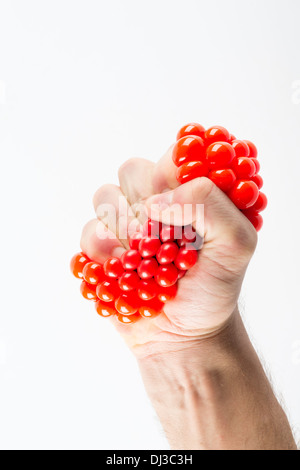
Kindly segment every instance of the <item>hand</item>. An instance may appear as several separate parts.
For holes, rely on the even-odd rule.
[[[231,321],[238,314],[237,303],[244,275],[257,243],[257,235],[251,224],[226,196],[208,178],[200,178],[179,186],[175,177],[175,168],[171,158],[172,147],[156,165],[147,160],[139,159],[128,160],[119,170],[120,187],[112,185],[104,185],[95,194],[94,205],[98,218],[88,223],[84,229],[81,242],[81,248],[92,260],[103,263],[109,256],[120,256],[128,246],[128,239],[118,239],[124,214],[129,214],[130,225],[138,226],[145,214],[136,211],[136,204],[142,202],[145,209],[150,214],[151,207],[161,205],[155,211],[151,210],[151,217],[168,223],[168,215],[174,204],[180,205],[191,204],[192,208],[189,219],[184,219],[185,224],[192,223],[197,228],[196,208],[198,204],[204,204],[204,221],[201,225],[203,230],[204,242],[198,262],[179,283],[179,288],[176,298],[165,305],[164,313],[153,319],[143,319],[133,325],[123,325],[113,318],[118,329],[125,338],[134,353],[140,357],[177,349],[208,337],[218,335]],[[114,218],[104,217],[102,208],[108,204],[113,207],[120,222],[119,227],[115,223]],[[176,214],[175,224],[182,225],[183,221],[180,214]],[[112,239],[112,233],[117,236]]]

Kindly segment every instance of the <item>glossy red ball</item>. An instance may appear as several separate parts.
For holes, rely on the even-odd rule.
[[[143,259],[138,268],[138,275],[139,275],[141,279],[149,279],[155,276],[156,273],[158,269],[158,264],[155,258],[152,258],[148,259]]]
[[[138,267],[142,259],[141,255],[138,250],[126,250],[120,258],[124,269],[127,270],[136,270]]]
[[[258,197],[259,193],[258,187],[253,181],[243,180],[238,180],[228,194],[233,203],[240,209],[243,210],[247,209],[254,205]]]
[[[205,161],[205,152],[206,148],[203,139],[199,137],[195,136],[188,136],[180,139],[175,145],[173,149],[172,156],[173,161],[178,168],[185,163],[193,162],[198,161]]]
[[[103,317],[109,317],[117,313],[117,312],[115,309],[113,301],[112,303],[101,302],[103,301],[99,300],[95,303],[95,307],[98,314]]]
[[[177,282],[178,278],[178,270],[174,264],[170,264],[166,265],[160,265],[157,271],[155,278],[156,281],[160,286],[165,287],[171,286]]]
[[[241,140],[234,140],[231,144],[235,151],[236,158],[237,157],[249,157],[250,155],[250,150],[246,142]]]
[[[70,268],[72,273],[75,277],[79,279],[83,279],[83,270],[86,264],[90,262],[89,258],[85,255],[82,253],[78,253],[72,257],[70,264]]]
[[[191,135],[201,137],[203,140],[205,133],[205,128],[201,125],[197,123],[189,123],[181,128],[178,133],[177,136],[177,140],[181,139],[182,137],[191,136]]]
[[[104,302],[113,302],[120,294],[120,289],[117,280],[112,279],[110,280],[106,280],[97,286],[96,291],[97,297]]]
[[[179,251],[177,256],[175,262],[176,267],[181,270],[188,270],[192,268],[196,263],[198,259],[198,251],[194,249],[187,249],[183,247],[182,246]]]
[[[136,289],[140,281],[140,277],[138,275],[136,271],[132,271],[128,272],[124,272],[120,278],[119,277],[118,283],[121,290],[127,292]]]
[[[96,301],[97,299],[96,290],[96,286],[89,284],[84,281],[82,281],[80,288],[81,293],[84,298],[88,300]]]
[[[244,141],[248,146],[250,152],[249,157],[253,158],[257,158],[258,154],[257,148],[256,147],[251,141],[245,140]]]
[[[253,161],[253,160],[247,157],[238,157],[240,158],[235,158],[232,163],[232,168],[238,180],[239,179],[249,179],[253,176],[255,175],[256,170],[256,166]]]
[[[174,299],[176,296],[178,289],[178,283],[176,283],[171,286],[167,287],[160,287],[160,289],[157,297],[160,301],[164,302],[164,303]]]
[[[230,135],[228,131],[224,127],[220,126],[213,126],[206,130],[205,135],[205,142],[208,146],[209,145],[216,142],[229,142],[230,140]]]
[[[214,170],[215,169],[222,169],[230,166],[232,162],[235,157],[235,152],[233,148],[230,143],[224,142],[217,142],[210,145],[207,150],[207,161],[210,169]]]
[[[118,258],[110,258],[104,262],[104,272],[107,277],[116,279],[120,277],[123,274],[124,270],[121,260]]]
[[[152,277],[151,279],[145,280],[141,280],[138,285],[137,287],[138,295],[142,300],[150,300],[154,298],[158,293],[158,286],[154,279]]]
[[[139,312],[142,317],[145,318],[151,318],[156,316],[163,312],[164,305],[165,304],[158,299],[156,298],[154,299],[153,299],[143,303],[143,305],[139,308]]]
[[[209,172],[208,178],[216,184],[223,192],[228,192],[233,186],[237,179],[235,174],[232,169],[221,169],[219,170],[213,170]]]
[[[141,241],[139,245],[139,251],[140,255],[144,258],[151,258],[155,256],[161,246],[161,242],[160,242],[159,238],[144,237]]]
[[[181,184],[183,184],[196,178],[200,177],[204,177],[208,176],[208,172],[209,172],[208,166],[206,162],[196,161],[197,162],[192,162],[183,164],[182,166],[177,169],[176,175],[177,181]]]
[[[92,262],[88,262],[85,266],[83,270],[83,277],[86,282],[90,284],[96,285],[103,281],[105,277],[104,271],[102,266],[97,263]]]
[[[178,245],[174,242],[167,242],[163,244],[162,244],[159,249],[156,255],[156,258],[159,264],[168,264],[172,263],[175,259],[179,250]]]

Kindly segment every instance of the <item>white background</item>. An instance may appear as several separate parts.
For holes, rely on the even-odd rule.
[[[184,123],[195,120],[207,126],[221,123],[238,137],[253,140],[258,146],[269,204],[257,252],[247,275],[242,296],[243,312],[250,333],[295,428],[300,428],[300,311],[299,288],[300,237],[299,214],[300,190],[300,59],[300,0],[209,0],[151,0],[83,0],[22,1],[0,0],[0,177],[1,209],[0,448],[166,449],[167,443],[143,389],[135,361],[109,323],[95,314],[92,305],[80,298],[79,285],[69,272],[69,259],[78,249],[82,226],[93,217],[92,197],[96,189],[105,182],[117,182],[117,167],[128,157],[138,156],[157,160],[174,140],[177,131]]]

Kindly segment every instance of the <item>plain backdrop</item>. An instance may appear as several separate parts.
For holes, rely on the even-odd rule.
[[[97,317],[92,306],[80,297],[78,282],[69,274],[69,259],[78,250],[82,226],[93,217],[92,198],[97,188],[107,182],[117,183],[117,168],[129,157],[146,157],[156,162],[174,140],[178,129],[188,121],[197,121],[206,126],[222,124],[238,137],[253,140],[258,146],[269,204],[257,251],[247,274],[241,299],[242,309],[249,333],[295,429],[300,428],[300,305],[299,286],[300,236],[299,213],[300,191],[300,55],[300,0],[209,0],[151,0],[51,0],[0,0],[0,186],[1,204],[0,447],[8,449],[167,449],[168,445],[154,412],[145,394],[135,361],[108,321]]]

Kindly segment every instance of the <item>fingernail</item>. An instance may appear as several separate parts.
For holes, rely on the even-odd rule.
[[[160,212],[166,210],[173,202],[173,191],[167,191],[167,192],[150,197],[147,201],[147,204],[148,208],[154,207],[155,205],[155,210],[159,211]]]

